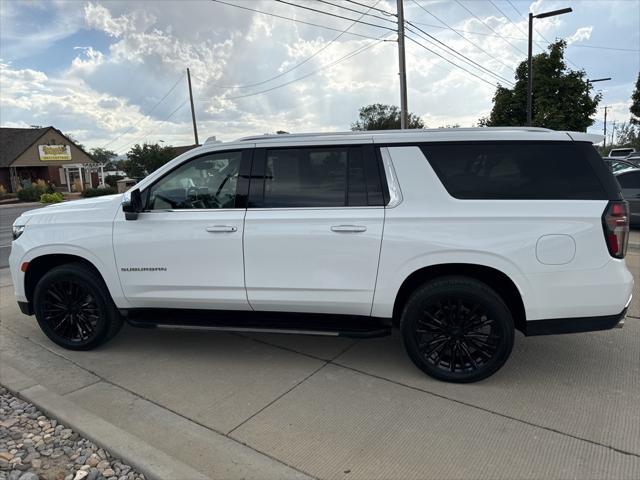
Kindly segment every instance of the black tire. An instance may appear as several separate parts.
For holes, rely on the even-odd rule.
[[[70,263],[53,268],[42,277],[36,286],[33,299],[35,314],[41,328],[48,338],[61,347],[72,350],[89,350],[97,347],[115,336],[122,326],[123,320],[113,301],[103,280],[93,269],[80,263]]]
[[[449,382],[462,383],[476,382],[490,376],[503,366],[512,351],[514,340],[514,322],[510,311],[500,296],[486,284],[471,278],[459,276],[440,277],[425,284],[413,293],[404,307],[401,319],[400,328],[404,344],[409,356],[416,366],[433,378]]]

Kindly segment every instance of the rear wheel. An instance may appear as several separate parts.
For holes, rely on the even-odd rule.
[[[67,349],[78,350],[87,350],[97,347],[111,338],[119,331],[122,325],[122,319],[109,294],[106,286],[100,276],[90,268],[80,263],[73,263],[55,267],[44,275],[36,286],[34,294],[34,309],[37,320],[42,330],[53,342]]]
[[[508,359],[514,343],[514,328],[512,315],[500,296],[485,284],[472,278],[451,276],[433,280],[415,291],[404,308],[400,326],[405,347],[412,361],[427,374],[439,380],[461,383],[475,382],[494,374]]]

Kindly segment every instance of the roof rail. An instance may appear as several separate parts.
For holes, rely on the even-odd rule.
[[[350,131],[324,132],[316,132],[289,134],[267,134],[242,137],[236,140],[238,142],[263,140],[267,139],[282,138],[317,137],[326,136],[340,136],[363,135],[405,134],[428,133],[439,132],[437,133],[449,132],[472,131],[511,131],[548,132],[552,130],[546,128],[536,127],[472,127],[470,128],[448,128],[426,129],[401,129],[379,130]]]

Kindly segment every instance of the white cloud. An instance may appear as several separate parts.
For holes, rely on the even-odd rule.
[[[593,26],[589,26],[587,27],[581,27],[576,30],[573,34],[565,38],[568,45],[590,39],[593,31]]]
[[[396,43],[383,43],[332,66],[332,62],[373,42],[347,33],[329,45],[338,33],[208,2],[134,0],[127,2],[105,0],[100,2],[46,2],[39,4],[4,3],[0,12],[3,66],[0,73],[2,124],[52,124],[74,134],[88,147],[101,146],[117,138],[109,147],[124,152],[135,141],[163,139],[167,143],[184,144],[193,142],[184,69],[191,68],[200,137],[216,135],[225,141],[243,135],[279,130],[298,131],[345,129],[356,119],[359,106],[375,102],[399,104]],[[410,111],[420,114],[431,127],[456,123],[469,127],[490,110],[494,87],[472,77],[410,41],[406,44]],[[498,1],[512,15],[508,21],[487,3],[465,2],[483,22],[471,16],[456,4],[448,1],[420,2],[455,28],[486,35],[463,34],[467,41],[449,30],[424,26],[424,30],[508,81],[513,81],[514,69],[524,58],[527,21]],[[549,39],[568,35],[572,43],[597,38],[600,17],[607,18],[608,5],[589,5],[570,15],[536,21],[536,30]],[[61,71],[21,62],[17,68],[10,62],[41,51],[32,37],[50,46],[74,33],[78,36],[77,48]],[[250,8],[311,21],[343,30],[350,22],[309,13],[267,0],[253,0]],[[601,52],[575,48],[569,53],[589,66],[600,54],[605,75],[616,76],[610,56],[602,56]],[[32,35],[23,17],[41,12],[55,20]],[[432,44],[428,46],[493,83],[499,81]],[[408,19],[434,23],[425,12],[406,1]],[[561,0],[540,0],[530,5],[533,12],[563,7]],[[357,24],[351,31],[376,37],[385,31]],[[377,6],[394,12],[395,1],[384,0]],[[292,71],[287,71],[326,46],[324,50]],[[579,16],[581,10],[598,12],[587,19]],[[508,40],[501,39],[484,25],[483,21]],[[637,66],[619,63],[637,74]],[[631,93],[620,90],[616,102]],[[245,94],[256,94],[245,98],[233,98]]]

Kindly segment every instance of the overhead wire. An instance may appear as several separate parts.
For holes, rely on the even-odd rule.
[[[346,10],[374,18],[393,23],[393,24],[397,25],[397,21],[390,18],[368,13],[368,11],[371,11],[372,7],[370,7],[366,14],[360,10],[355,9],[341,5],[338,5],[327,0],[315,0],[318,2],[322,3],[338,8]],[[375,5],[377,5],[382,0],[378,0]]]
[[[105,144],[102,148],[104,149],[110,145],[111,145],[135,128],[151,113],[160,105],[177,86],[184,77],[184,73],[179,76],[179,77],[169,90],[160,98],[146,114],[138,122],[131,126],[123,132]]]
[[[216,88],[229,89],[244,89],[262,85],[268,83],[281,77],[305,64],[314,58],[333,44],[338,40],[357,24],[356,20],[345,29],[340,32],[336,37],[309,56],[296,64],[292,67],[272,77],[262,81],[243,85],[220,85],[211,83],[197,76],[192,74],[193,77],[206,84]],[[380,3],[381,0],[377,0],[374,6]],[[368,12],[364,12],[361,18]],[[370,7],[371,10],[374,7]]]
[[[393,31],[397,29],[355,19],[348,17],[309,7],[286,1],[287,0],[274,0],[276,2],[315,12],[321,14],[338,18],[351,21],[355,21],[360,24],[388,30]]]
[[[516,7],[510,0],[507,0],[513,9],[522,19],[528,20]],[[554,42],[547,40],[534,26],[533,31],[549,45]],[[565,57],[569,63],[579,70],[585,70],[579,66],[574,62],[565,54]],[[540,47],[543,51],[547,48]],[[539,46],[541,45],[537,42],[534,42]],[[525,36],[528,40],[528,36],[526,33]],[[521,31],[523,34],[525,33]]]
[[[346,2],[364,7],[369,8],[370,8],[375,11],[377,11],[384,14],[388,16],[392,16],[397,17],[397,14],[390,12],[387,11],[383,9],[377,8],[376,6],[372,7],[370,7],[370,6],[354,0],[343,0]]]
[[[251,11],[257,13],[295,22],[337,32],[342,32],[339,28],[330,27],[328,26],[306,21],[294,18],[263,11],[248,7],[231,3],[221,0],[210,0],[216,3],[222,4],[244,10]],[[354,32],[348,32],[349,35],[375,40],[376,40],[376,37],[368,35],[358,33]]]
[[[502,81],[513,87],[514,83],[498,74],[497,74],[453,48],[428,33],[419,27],[412,24],[409,20],[404,22],[416,29],[433,41],[437,42],[438,44],[451,51],[460,57],[468,64],[470,64],[479,69],[491,75],[497,79]],[[419,34],[414,31],[410,30],[411,32],[425,40],[429,41],[423,37]]]
[[[494,87],[498,86],[497,85],[474,73],[459,65],[443,56],[437,52],[427,47],[423,44],[413,38],[413,37],[406,35],[406,38],[423,48],[449,63],[454,66],[464,71],[483,82]]]
[[[128,142],[115,149],[118,150],[122,150],[127,147],[129,147],[138,143],[145,137],[154,133],[159,129],[176,113],[186,105],[189,101],[188,97],[180,104],[167,116],[163,119],[161,123],[137,138],[132,142]]]
[[[518,47],[514,45],[479,17],[462,3],[458,0],[454,1],[479,21],[487,28],[493,32],[499,37],[506,43],[516,50],[520,52],[525,55],[528,54]]]
[[[487,55],[499,63],[513,71],[513,66],[505,63],[498,58],[493,55],[485,50],[476,43],[468,39],[437,16],[425,8],[415,0],[410,0],[415,4],[424,11],[443,24],[447,28],[455,33],[467,42]],[[414,21],[414,23],[420,23]]]
[[[252,96],[264,94],[277,89],[307,78],[324,70],[331,68],[336,65],[355,56],[372,47],[384,42],[384,36],[387,36],[391,34],[385,34],[374,42],[371,42],[327,64],[323,65],[317,69],[304,75],[303,76],[273,87],[260,91],[236,96],[226,97],[226,99],[231,100],[244,98]]]

